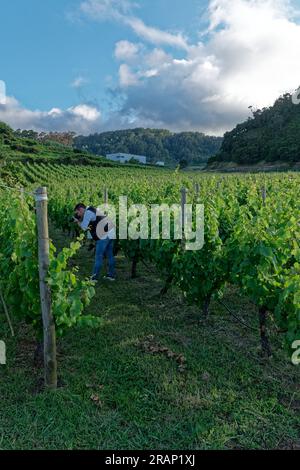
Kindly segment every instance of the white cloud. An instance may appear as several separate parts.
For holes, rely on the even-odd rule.
[[[118,73],[119,85],[114,91],[115,101],[111,107],[114,111],[104,121],[98,109],[87,104],[81,104],[65,110],[54,108],[49,111],[32,111],[24,108],[14,98],[8,97],[6,105],[0,104],[0,118],[15,127],[49,130],[73,130],[82,133],[137,126],[168,128],[172,130],[199,130],[220,135],[249,116],[248,106],[252,105],[260,108],[271,105],[278,96],[287,91],[294,91],[300,84],[300,26],[297,22],[298,14],[289,0],[211,0],[207,12],[208,25],[206,31],[198,31],[202,41],[196,44],[189,44],[183,35],[166,32],[147,26],[132,13],[136,5],[128,0],[85,0],[81,5],[81,11],[95,19],[121,21],[135,31],[147,43],[137,44],[124,40],[116,43],[115,58],[121,62]],[[173,49],[166,52],[162,46],[175,46],[180,49],[180,55]]]
[[[144,62],[147,66],[152,67],[163,67],[171,63],[173,59],[171,55],[166,53],[163,49],[156,48],[144,56]]]
[[[49,111],[31,110],[25,108],[13,97],[8,96],[5,104],[0,104],[0,120],[5,122],[14,128],[31,129],[38,131],[66,131],[71,130],[81,134],[87,134],[98,131],[102,127],[101,115],[100,111],[93,106],[83,104],[68,108],[66,111],[59,108],[53,108]]]
[[[137,85],[138,83],[138,76],[133,73],[130,68],[127,64],[122,64],[119,68],[119,80],[121,87],[122,87],[126,88],[130,86]]]
[[[63,113],[63,111],[59,108],[52,108],[48,113],[49,116],[61,116]]]
[[[115,56],[117,60],[125,60],[130,61],[136,59],[138,53],[140,49],[140,45],[138,44],[133,43],[126,40],[122,40],[122,41],[117,42],[115,48]]]
[[[153,44],[158,45],[166,45],[171,46],[182,49],[187,49],[188,47],[186,39],[184,38],[182,34],[174,34],[152,27],[146,25],[141,19],[134,17],[130,18],[124,18],[124,22],[130,26],[137,35],[146,41]]]
[[[3,104],[3,106],[6,102],[6,86],[4,81],[0,80],[0,105]]]
[[[87,121],[93,122],[98,120],[100,118],[101,114],[99,110],[94,107],[85,104],[81,104],[74,107],[69,108],[68,111],[69,112],[80,118],[82,118]]]
[[[120,20],[124,15],[128,15],[136,5],[130,0],[84,0],[80,5],[80,11],[86,15],[94,19],[101,20],[105,20],[109,19]]]
[[[288,1],[280,0],[211,0],[208,12],[209,26],[205,41],[189,46],[184,58],[176,59],[175,55],[171,56],[160,49],[156,49],[149,53],[140,53],[138,64],[130,69],[138,85],[126,88],[126,99],[121,111],[123,118],[134,115],[136,125],[148,125],[168,127],[175,130],[182,129],[196,129],[219,134],[233,127],[249,115],[248,106],[264,107],[272,105],[275,99],[282,93],[295,90],[300,84],[300,63],[299,59],[300,41],[300,26],[293,16],[295,12]]]
[[[81,88],[84,85],[88,83],[88,80],[85,78],[81,76],[77,77],[71,82],[71,87],[77,89]]]
[[[141,38],[153,44],[157,45],[161,44],[183,49],[187,49],[187,43],[182,34],[178,33],[175,34],[158,29],[147,25],[139,18],[133,15],[132,10],[138,6],[137,4],[130,0],[84,0],[80,5],[80,12],[92,19],[100,21],[113,20],[121,22],[128,26]]]

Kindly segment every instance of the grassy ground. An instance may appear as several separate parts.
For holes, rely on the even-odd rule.
[[[179,292],[175,288],[162,299],[158,295],[162,283],[154,270],[141,266],[139,278],[133,280],[129,279],[130,265],[120,254],[118,258],[118,279],[115,284],[100,282],[89,312],[103,317],[103,326],[96,330],[72,330],[59,343],[59,372],[63,385],[57,392],[42,392],[38,385],[43,373],[41,369],[34,368],[32,361],[34,341],[29,329],[20,324],[16,339],[10,338],[4,316],[1,311],[0,338],[7,341],[8,365],[0,367],[0,449],[215,449],[300,448],[300,403],[299,368],[293,366],[272,335],[275,355],[269,360],[261,359],[258,334],[241,325],[218,304],[213,303],[209,320],[203,321],[197,308],[184,305]],[[226,303],[247,322],[256,327],[255,308],[230,288],[226,295]],[[83,276],[89,275],[94,256],[83,249],[76,260]]]

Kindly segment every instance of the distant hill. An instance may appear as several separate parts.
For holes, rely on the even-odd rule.
[[[147,156],[149,163],[154,163],[161,160],[167,163],[176,165],[181,162],[187,165],[194,165],[206,163],[211,155],[215,155],[220,148],[222,141],[221,137],[208,136],[199,132],[191,132],[171,133],[170,131],[162,129],[150,129],[138,128],[134,129],[107,132],[85,136],[79,136],[74,138],[74,146],[78,149],[87,151],[97,155],[103,155],[120,152]]]
[[[209,159],[209,167],[226,165],[230,162],[242,165],[251,165],[263,162],[280,165],[287,163],[293,165],[300,161],[300,105],[293,104],[292,99],[292,95],[286,94],[277,99],[272,107],[259,110],[253,112],[253,117],[242,123],[237,125],[232,131],[225,134],[223,142],[220,149],[215,156]]]
[[[51,140],[47,140],[47,134],[43,133],[39,134],[34,131],[15,131],[6,124],[0,121],[0,162],[2,169],[5,162],[11,162],[20,160],[25,161],[33,161],[46,162],[55,160],[59,163],[93,164],[109,166],[114,166],[114,163],[79,150],[58,141]],[[63,141],[62,137],[64,134],[59,135],[49,134],[50,138],[59,138]]]

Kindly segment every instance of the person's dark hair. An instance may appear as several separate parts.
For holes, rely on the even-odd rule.
[[[83,208],[81,209],[86,209],[86,208],[85,204],[81,203],[80,203],[76,205],[74,209],[74,211],[78,211],[76,210]]]

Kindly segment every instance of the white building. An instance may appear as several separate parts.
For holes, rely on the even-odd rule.
[[[125,163],[131,160],[132,159],[136,160],[140,163],[142,164],[146,164],[147,162],[147,157],[145,156],[136,155],[123,153],[117,153],[113,154],[110,154],[106,155],[106,158],[113,161],[121,163]]]
[[[161,167],[165,166],[165,162],[163,161],[157,161],[156,164],[157,166],[161,166]]]

